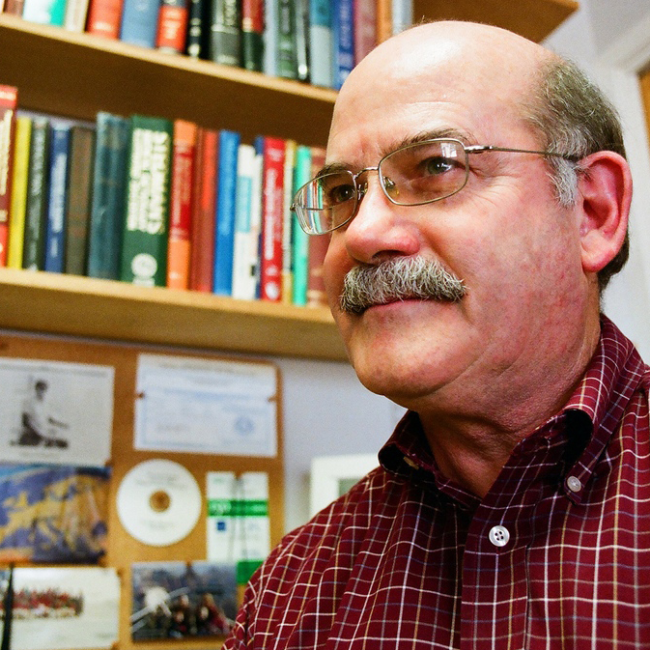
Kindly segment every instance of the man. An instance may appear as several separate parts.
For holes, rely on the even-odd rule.
[[[42,445],[46,446],[67,447],[68,442],[57,435],[59,429],[68,429],[68,424],[59,420],[51,412],[51,407],[46,398],[49,386],[46,381],[39,379],[34,383],[34,395],[24,402],[22,414],[22,430],[17,444],[24,446],[35,446]]]
[[[296,195],[295,208],[307,232],[332,232],[324,271],[331,308],[358,376],[367,387],[410,409],[380,454],[381,466],[305,526],[287,536],[252,580],[227,648],[304,649],[461,649],[650,648],[650,457],[648,393],[650,373],[629,341],[599,311],[601,289],[626,260],[631,181],[617,119],[598,93],[576,70],[543,48],[503,30],[469,23],[440,22],[413,28],[377,47],[352,73],[337,98],[327,151],[327,168]]]

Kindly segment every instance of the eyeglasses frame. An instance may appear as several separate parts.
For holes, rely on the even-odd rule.
[[[579,156],[564,154],[559,152],[502,147],[493,145],[466,145],[460,140],[456,138],[433,138],[411,143],[385,154],[376,166],[366,167],[355,173],[349,170],[342,170],[317,176],[301,186],[296,192],[290,208],[293,212],[299,213],[296,208],[297,198],[303,189],[320,178],[341,173],[347,173],[351,176],[356,195],[347,200],[356,202],[349,218],[332,228],[321,233],[304,231],[309,235],[316,236],[330,233],[348,224],[357,215],[360,204],[368,189],[367,184],[361,185],[357,180],[363,173],[378,171],[379,183],[382,191],[388,200],[395,205],[404,206],[418,206],[433,203],[450,197],[461,191],[467,184],[470,172],[469,159],[469,154],[480,154],[488,152],[494,152],[519,153],[561,158],[569,162],[576,163],[580,160]],[[463,150],[465,157],[465,179],[459,188],[448,194],[416,203],[401,203],[390,196],[385,186],[385,180],[381,172],[382,163],[388,158],[399,152],[412,148],[438,142],[450,142],[459,145]],[[315,209],[302,207],[299,209],[307,211]]]

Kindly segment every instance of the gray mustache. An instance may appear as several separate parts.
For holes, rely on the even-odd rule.
[[[390,259],[376,266],[359,266],[350,270],[345,277],[343,289],[339,301],[341,311],[356,314],[362,313],[371,306],[408,299],[433,300],[452,302],[460,301],[466,294],[467,288],[461,279],[444,268],[438,262],[421,258],[402,258]]]

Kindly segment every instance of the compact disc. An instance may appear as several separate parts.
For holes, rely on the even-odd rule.
[[[134,466],[124,477],[120,484],[117,495],[117,510],[120,521],[129,534],[142,543],[153,546],[165,546],[173,544],[185,538],[197,523],[201,509],[201,494],[198,484],[190,472],[184,467],[176,462],[160,459],[153,459]]]

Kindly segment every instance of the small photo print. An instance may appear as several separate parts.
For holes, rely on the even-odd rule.
[[[131,632],[133,641],[160,639],[179,639],[191,637],[224,636],[231,630],[237,610],[237,589],[235,565],[206,562],[151,562],[132,564],[132,601]]]

